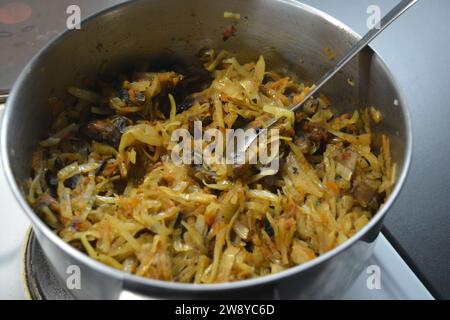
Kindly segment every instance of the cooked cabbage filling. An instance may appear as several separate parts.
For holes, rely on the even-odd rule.
[[[176,67],[169,71],[116,74],[101,74],[96,81],[86,80],[84,88],[68,88],[69,98],[50,98],[49,103],[54,119],[48,135],[37,147],[32,158],[32,174],[26,185],[27,200],[46,223],[65,241],[97,260],[114,268],[145,277],[178,282],[204,284],[234,281],[272,274],[309,261],[343,243],[367,224],[391,191],[395,177],[395,167],[392,163],[388,138],[384,135],[373,135],[372,131],[382,120],[382,115],[374,107],[343,114],[334,113],[332,102],[323,94],[306,101],[303,108],[294,114],[287,108],[302,101],[311,88],[296,79],[275,71],[267,71],[263,56],[255,62],[241,64],[230,53],[204,49],[201,54],[202,69]],[[171,133],[180,128],[191,130],[195,121],[202,121],[203,130],[214,128],[221,130],[249,126],[258,127],[269,117],[277,117],[280,134],[280,170],[274,174],[265,172],[260,165],[202,164],[175,165],[170,155],[174,145],[171,141]]]

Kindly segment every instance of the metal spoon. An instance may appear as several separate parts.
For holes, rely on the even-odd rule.
[[[296,111],[318,91],[322,88],[325,83],[329,80],[339,71],[360,52],[375,38],[394,21],[416,3],[419,0],[403,0],[383,17],[379,25],[372,29],[353,46],[345,56],[338,61],[336,65],[325,74],[316,84],[314,88],[305,97],[302,102],[289,108],[290,111]],[[245,141],[245,143],[237,146],[236,150],[238,154],[245,154],[246,151],[260,134],[278,122],[279,119],[271,118],[264,123],[259,129],[258,133]]]

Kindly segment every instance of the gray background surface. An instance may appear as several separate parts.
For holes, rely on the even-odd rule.
[[[413,122],[414,144],[412,167],[404,190],[387,217],[385,233],[398,250],[436,297],[450,298],[450,171],[449,167],[450,149],[450,34],[450,21],[448,17],[450,10],[450,0],[420,0],[418,4],[390,27],[371,45],[384,59],[397,80],[407,99]],[[34,10],[34,14],[29,21],[13,26],[0,24],[0,89],[8,89],[29,57],[65,27],[64,20],[65,9],[69,3],[80,4],[83,16],[123,0],[29,0],[23,2],[28,3]],[[383,15],[398,2],[394,0],[304,0],[304,2],[325,11],[343,22],[362,35],[367,31],[366,21],[368,17],[366,11],[369,5],[379,5]],[[5,36],[1,31],[11,32],[12,36]],[[4,4],[12,1],[0,0],[0,7]]]

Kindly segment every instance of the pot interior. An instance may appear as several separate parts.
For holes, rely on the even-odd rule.
[[[224,49],[234,54],[240,62],[256,60],[260,54],[264,55],[269,69],[283,69],[287,72],[310,84],[319,79],[357,40],[357,36],[334,20],[313,9],[294,1],[284,0],[233,0],[221,1],[199,0],[184,1],[178,0],[155,0],[151,1],[134,1],[100,14],[82,24],[81,29],[68,32],[51,45],[29,64],[17,82],[7,106],[3,139],[14,178],[19,183],[29,177],[31,154],[38,141],[44,137],[52,120],[47,100],[51,96],[65,97],[68,87],[80,85],[86,77],[93,77],[103,65],[112,70],[141,65],[146,62],[154,66],[177,62],[188,64],[197,62],[196,54],[203,48]],[[382,124],[374,129],[388,134],[391,142],[393,160],[397,166],[397,175],[403,172],[408,150],[408,121],[401,98],[389,73],[381,60],[371,49],[367,49],[331,80],[323,90],[337,110],[345,111],[373,106],[380,110],[384,116]],[[236,35],[224,42],[223,31],[232,24],[237,30]],[[224,18],[224,11],[240,13],[241,18],[237,20]],[[326,53],[328,47],[336,58],[332,61]],[[350,85],[348,79],[355,85]]]

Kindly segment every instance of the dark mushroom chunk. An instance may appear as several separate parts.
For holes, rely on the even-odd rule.
[[[246,163],[247,164],[237,164],[233,166],[232,170],[232,175],[233,179],[239,179],[243,181],[247,180],[259,172],[255,165]]]
[[[267,83],[275,81],[279,79],[279,78],[280,77],[275,74],[270,72],[266,72],[263,79],[263,85],[267,84]],[[263,86],[265,90],[267,88]],[[260,89],[262,89],[261,86]]]
[[[328,132],[324,125],[320,123],[305,123],[303,126],[303,130],[308,138],[313,142],[318,143],[322,142],[327,140],[328,136]]]
[[[181,226],[183,216],[181,212],[179,212],[177,216],[175,222],[174,220],[173,228],[175,229]]]
[[[52,195],[56,195],[56,188],[58,184],[58,179],[56,174],[50,170],[46,170],[44,174],[45,182],[47,185],[47,186],[52,194]]]
[[[64,182],[64,186],[71,189],[75,189],[78,184],[79,181],[81,177],[81,175],[76,175],[70,178],[65,180]]]
[[[123,179],[114,180],[113,183],[115,193],[119,194],[117,195],[122,195],[127,185],[127,180],[122,178]]]
[[[104,168],[105,169],[107,162],[108,161],[102,161],[101,165],[95,170],[95,176],[100,176],[103,172]]]
[[[136,185],[141,184],[144,179],[147,173],[151,171],[153,167],[153,162],[146,156],[144,154],[140,148],[138,146],[136,156],[136,163],[129,168],[127,178],[128,176],[128,180],[132,182]]]
[[[192,67],[187,71],[186,76],[182,79],[180,87],[183,89],[183,93],[185,97],[193,94],[194,93],[198,93],[210,87],[213,80],[212,74],[201,67]]]
[[[132,95],[130,97],[132,103],[136,105],[140,106],[146,103],[146,98],[145,94],[139,91],[134,91]]]
[[[266,176],[260,180],[261,183],[263,187],[271,192],[276,193],[279,188],[279,187],[277,184],[277,176],[275,175],[268,175],[270,176]]]
[[[239,115],[238,116],[233,125],[232,128],[233,129],[245,128],[251,121]]]
[[[82,129],[84,134],[90,138],[97,141],[107,143],[115,147],[117,147],[120,141],[121,136],[121,132],[113,122],[109,120],[95,120],[90,122]]]
[[[90,144],[83,140],[75,139],[71,139],[69,140],[70,144],[70,148],[73,153],[76,153],[84,157],[88,157],[87,156],[90,152]]]
[[[192,107],[195,103],[196,101],[194,97],[190,96],[187,96],[182,102],[177,104],[176,109],[177,114],[185,111]]]
[[[247,241],[244,247],[247,252],[252,253],[254,249],[254,245],[252,241],[248,241],[248,243]]]
[[[127,89],[120,89],[119,94],[119,98],[126,103],[129,103],[130,102],[130,98],[129,93]]]
[[[300,147],[301,151],[305,154],[313,155],[314,154],[321,154],[325,152],[326,146],[326,142],[328,138],[328,133],[326,129],[322,124],[316,123],[310,123],[303,120],[300,124],[296,124],[294,143]]]
[[[320,103],[318,99],[317,99],[312,98],[307,101],[306,101],[304,105],[303,110],[306,114],[306,115],[310,116],[314,115],[317,111],[320,105]]]
[[[213,80],[211,74],[202,68],[191,67],[183,71],[184,77],[180,81],[178,85],[173,89],[172,93],[177,103],[177,107],[176,109],[177,113],[181,113],[191,108],[197,101],[201,102],[203,96],[198,92],[201,92],[210,86]]]
[[[65,163],[64,162],[60,157],[56,157],[54,160],[54,168],[57,170],[59,170],[65,167]]]
[[[145,228],[143,229],[142,229],[136,232],[137,233],[133,236],[137,239],[138,239],[143,236],[148,235],[154,235],[154,233],[150,230],[146,228]]]
[[[112,121],[117,128],[119,129],[120,133],[124,133],[125,129],[133,124],[131,120],[125,117],[118,116],[113,118]]]
[[[214,119],[210,116],[208,116],[202,119],[202,125],[203,127],[207,127],[212,124],[213,120]]]
[[[199,51],[196,55],[202,63],[211,63],[214,59],[214,53],[215,53],[214,49],[208,48],[203,48],[199,50]]]
[[[274,230],[271,224],[267,218],[266,217],[263,221],[263,227],[265,232],[272,238],[274,235]]]
[[[378,211],[376,210],[380,207],[380,203],[383,203],[383,199],[380,195],[379,193],[372,198],[368,204],[368,208],[369,207],[373,210]]]
[[[140,121],[145,120],[145,117],[142,115],[138,113],[134,113],[127,115],[127,118],[125,118],[130,120],[130,124],[128,125],[132,125],[132,124],[137,122]]]

